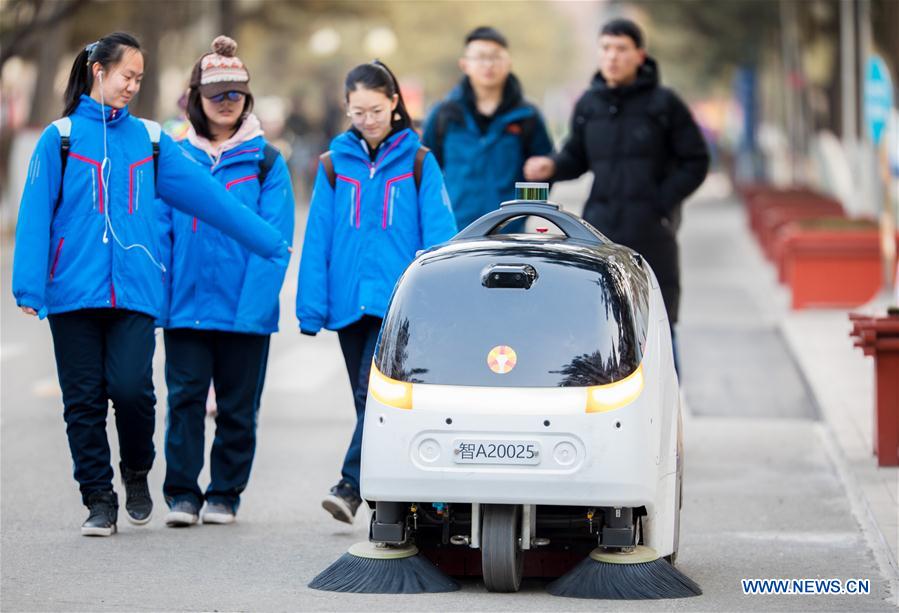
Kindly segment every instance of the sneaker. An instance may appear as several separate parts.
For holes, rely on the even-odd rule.
[[[88,497],[87,505],[89,510],[89,516],[82,525],[81,532],[83,536],[110,536],[117,531],[117,521],[118,503],[117,496],[113,490],[92,492]]]
[[[230,524],[236,522],[236,515],[233,509],[230,505],[220,502],[207,502],[203,514],[202,520],[204,524]]]
[[[345,481],[342,481],[330,489],[329,495],[324,498],[322,502],[322,507],[332,515],[337,520],[345,523],[352,524],[357,510],[360,505],[362,500],[357,489]]]
[[[120,473],[125,490],[127,518],[132,524],[141,525],[148,523],[152,514],[153,504],[147,482],[147,477],[149,470],[139,471],[132,471],[120,463]]]
[[[165,519],[166,525],[170,527],[185,527],[197,524],[199,517],[199,509],[197,505],[191,501],[187,500],[180,500],[173,503]]]

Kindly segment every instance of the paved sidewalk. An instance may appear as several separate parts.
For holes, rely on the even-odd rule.
[[[786,344],[795,366],[800,371],[822,421],[824,430],[822,439],[853,507],[853,512],[880,567],[893,583],[893,598],[899,598],[899,567],[897,563],[899,544],[899,495],[899,468],[878,468],[872,449],[872,427],[874,415],[874,362],[851,344],[849,310],[825,309],[794,311],[790,309],[788,289],[777,284],[775,268],[766,261],[750,233],[743,205],[733,196],[722,199],[727,186],[711,183],[688,204],[686,214],[690,217],[681,236],[682,259],[707,258],[712,254],[696,248],[694,239],[714,233],[722,247],[716,265],[717,275],[689,275],[698,268],[684,264],[684,327],[701,322],[705,329],[709,327],[708,315],[744,309],[751,304],[757,316],[773,324]],[[714,283],[718,287],[737,286],[740,292],[721,292],[722,299],[729,295],[741,297],[724,305],[691,304],[695,288]],[[767,374],[776,378],[778,369],[772,367]],[[719,194],[708,194],[717,187]]]

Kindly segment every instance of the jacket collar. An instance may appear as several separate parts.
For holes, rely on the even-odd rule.
[[[504,87],[503,99],[494,115],[486,134],[491,138],[500,135],[508,124],[525,118],[531,115],[533,111],[526,106],[520,82],[514,74],[511,72]],[[468,77],[464,77],[447,97],[447,101],[457,104],[464,110],[464,121],[470,131],[479,132],[473,114],[475,112],[474,93],[469,81]]]
[[[214,164],[218,163],[223,154],[245,143],[263,135],[262,126],[255,114],[250,113],[237,130],[229,139],[218,145],[213,145],[209,139],[198,134],[192,124],[187,130],[187,142],[207,154]]]
[[[604,97],[611,98],[624,98],[644,90],[653,88],[658,86],[660,81],[659,69],[656,61],[652,57],[647,56],[644,62],[638,69],[636,79],[630,84],[613,88],[609,87],[604,76],[600,72],[596,72],[591,82],[590,90],[595,92]]]
[[[520,105],[523,101],[523,94],[521,85],[514,73],[510,73],[508,76],[504,85],[501,102],[493,115],[494,118],[499,118],[505,113]],[[469,78],[466,76],[460,82],[454,91],[458,90],[456,94],[465,105],[471,113],[477,112],[475,92]]]
[[[230,149],[221,153],[217,160],[205,150],[198,147],[191,141],[184,139],[180,144],[191,157],[204,166],[211,167],[212,171],[217,171],[228,166],[249,160],[258,160],[262,158],[266,143],[263,136],[257,137],[241,142]]]
[[[388,135],[379,147],[379,152],[374,162],[370,160],[366,142],[350,129],[334,138],[329,148],[336,153],[350,156],[359,159],[372,169],[376,169],[392,162],[413,149],[417,149],[420,143],[418,136],[411,128],[405,128]]]
[[[73,115],[79,117],[99,122],[102,122],[102,114],[105,110],[107,125],[115,125],[123,120],[130,115],[127,106],[120,109],[116,109],[107,105],[102,105],[86,94],[82,94]]]

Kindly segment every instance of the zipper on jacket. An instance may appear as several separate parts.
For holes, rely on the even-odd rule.
[[[139,206],[139,193],[142,174],[142,169],[138,169],[138,167],[152,161],[154,157],[150,156],[148,157],[133,163],[129,167],[129,181],[128,204],[128,210],[129,214],[133,214],[135,210],[135,200],[137,200],[137,206]],[[137,193],[135,196],[135,175],[137,175]]]
[[[392,226],[392,215],[394,192],[396,183],[405,179],[413,178],[414,173],[407,173],[387,180],[385,188],[384,201],[382,219],[382,229],[386,229],[388,226],[388,211],[390,214],[390,222]]]
[[[111,304],[112,308],[116,308],[116,297],[114,285],[112,281],[110,281],[111,299]]]
[[[196,233],[197,231],[197,218],[195,217],[193,217],[192,225],[192,229],[193,233]]]
[[[64,237],[62,237],[59,242],[55,254],[54,259],[49,275],[51,281],[54,277],[60,256],[61,251],[64,241]]]
[[[403,134],[395,140],[380,156],[376,162],[369,162],[369,178],[372,179],[375,173],[381,162],[386,158],[390,151],[400,144],[405,138],[408,134]]]

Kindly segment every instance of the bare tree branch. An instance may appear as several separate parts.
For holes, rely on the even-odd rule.
[[[9,32],[3,32],[0,54],[0,69],[12,57],[19,54],[29,38],[51,27],[74,14],[91,0],[70,0],[66,1],[60,0],[52,4],[56,9],[45,16],[41,16],[43,0],[32,0],[31,2],[21,1],[16,3],[10,10],[31,4],[33,8],[31,21],[21,24],[14,24]]]

